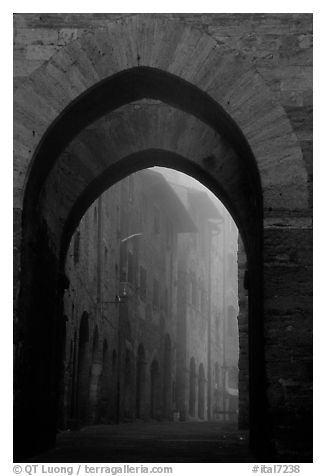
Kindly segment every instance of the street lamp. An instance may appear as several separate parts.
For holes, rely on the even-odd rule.
[[[136,233],[131,235],[130,235],[121,240],[121,243],[123,243],[137,236],[141,236],[144,234],[142,233]]]

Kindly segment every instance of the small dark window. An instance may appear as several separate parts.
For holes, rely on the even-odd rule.
[[[135,280],[135,273],[134,258],[133,254],[130,250],[128,253],[128,281],[130,284],[134,284]]]
[[[142,266],[140,266],[140,296],[142,300],[145,300],[146,298],[146,290],[147,292],[146,286],[146,282],[147,276],[146,269]]]
[[[154,278],[153,287],[153,308],[159,309],[159,284],[157,280],[155,279]]]
[[[73,341],[71,338],[70,343],[69,360],[68,364],[69,368],[71,368],[73,364],[73,350],[74,344],[73,346]]]
[[[122,282],[126,282],[127,280],[127,244],[124,242],[120,244],[120,281]]]
[[[117,355],[116,350],[113,350],[112,355],[112,369],[113,377],[115,377],[116,370],[117,364]]]

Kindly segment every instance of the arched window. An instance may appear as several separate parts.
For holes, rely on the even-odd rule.
[[[203,364],[200,364],[199,368],[198,381],[198,416],[201,420],[205,418],[205,374]]]
[[[143,409],[144,411],[145,387],[146,369],[145,352],[144,348],[141,343],[138,347],[136,369],[136,418],[144,418],[144,414]]]
[[[167,333],[164,340],[164,364],[163,373],[164,371],[163,380],[163,395],[162,393],[163,401],[163,416],[168,419],[171,419],[172,407],[172,366],[171,357],[172,359],[171,352],[171,342],[170,338]]]
[[[124,376],[124,416],[125,420],[130,420],[132,417],[132,370],[131,353],[128,348],[125,355]]]
[[[152,362],[151,367],[151,374],[150,372],[151,380],[151,387],[150,408],[150,412],[151,418],[155,419],[159,419],[160,415],[160,410],[159,387],[159,375],[159,365],[156,359],[155,358]]]
[[[192,357],[190,361],[190,365],[189,384],[189,412],[190,416],[195,417],[196,394],[196,378],[195,363],[195,359]]]

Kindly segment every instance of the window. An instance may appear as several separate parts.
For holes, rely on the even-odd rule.
[[[124,242],[123,241],[120,245],[120,280],[121,282],[125,282],[127,279],[127,244]]]
[[[146,285],[147,273],[145,268],[142,266],[140,266],[140,296],[143,301],[144,299],[145,301],[147,292]]]
[[[128,281],[130,284],[134,284],[135,280],[135,273],[134,258],[133,254],[130,250],[128,253]]]
[[[153,286],[153,308],[159,309],[159,284],[157,280],[158,279],[154,279]]]

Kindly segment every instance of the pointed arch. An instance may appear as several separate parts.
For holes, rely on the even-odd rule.
[[[19,303],[16,320],[26,362],[18,360],[18,375],[25,375],[26,369],[38,368],[44,378],[40,384],[31,375],[18,382],[18,406],[31,408],[30,412],[19,411],[18,433],[22,445],[26,443],[25,429],[33,427],[30,415],[38,414],[39,426],[45,413],[55,414],[44,402],[50,402],[51,409],[56,409],[54,382],[49,376],[57,372],[57,357],[44,347],[33,353],[39,342],[46,342],[45,335],[56,335],[57,321],[65,285],[63,252],[77,222],[76,204],[85,206],[90,198],[86,191],[108,170],[113,181],[133,171],[136,163],[138,169],[155,162],[140,156],[144,151],[161,150],[168,154],[171,166],[198,178],[222,199],[232,213],[242,234],[248,256],[251,399],[251,428],[259,442],[260,424],[264,420],[264,360],[262,316],[263,282],[262,262],[263,244],[263,209],[266,221],[273,210],[304,212],[308,202],[308,184],[300,147],[285,112],[245,55],[228,48],[219,48],[211,37],[193,27],[166,19],[135,15],[103,30],[84,35],[65,47],[31,75],[15,92],[15,186],[15,232],[20,283]],[[114,124],[113,112],[134,101],[145,99],[162,102],[170,107],[161,113],[167,121],[173,108],[173,124],[183,123],[185,137],[204,138],[192,156],[192,145],[178,144],[178,134],[163,135],[159,121],[144,112],[145,126],[152,124],[157,134],[151,133],[133,149],[133,135],[117,137],[118,148],[107,163],[98,150],[89,150],[84,145],[90,130],[86,127],[107,115]],[[134,114],[126,113],[122,122],[131,130],[135,124],[141,123]],[[48,417],[47,432],[53,440],[55,433],[55,417]],[[92,143],[98,142],[99,148],[109,144],[93,136]],[[139,141],[142,136],[135,126],[134,132]],[[48,356],[42,363],[38,357],[43,353]],[[47,322],[44,322],[44,309],[48,309]],[[167,137],[163,146],[157,137]],[[42,446],[35,429],[35,441]],[[184,122],[184,116],[191,116],[191,120]],[[109,145],[115,144],[111,134]],[[106,128],[99,128],[100,137]],[[141,104],[140,112],[147,109]],[[71,187],[68,177],[73,178]]]
[[[150,417],[153,419],[160,419],[161,415],[160,400],[160,372],[159,363],[155,357],[152,361],[150,369]]]

